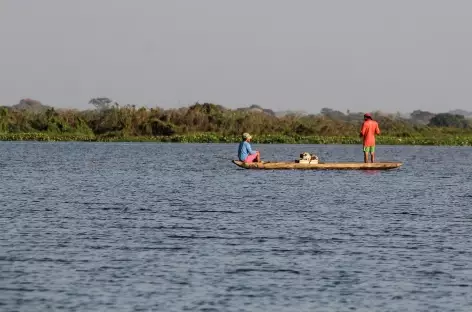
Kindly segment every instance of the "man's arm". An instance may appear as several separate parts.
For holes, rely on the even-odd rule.
[[[250,144],[246,142],[246,146],[248,154],[252,155],[257,153],[257,152],[252,150],[251,147],[251,145]]]
[[[375,133],[377,134],[380,134],[380,130],[377,122],[376,127]]]
[[[358,136],[363,137],[365,134],[366,130],[365,121],[362,125],[360,132],[360,135]]]

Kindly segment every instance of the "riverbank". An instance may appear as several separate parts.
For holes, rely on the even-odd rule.
[[[85,142],[140,142],[193,143],[236,143],[240,141],[239,136],[227,136],[208,133],[189,134],[185,135],[159,136],[104,136],[82,135],[62,135],[42,133],[4,133],[0,135],[0,141],[31,141],[64,142],[68,141]],[[357,137],[339,136],[296,136],[274,135],[254,135],[252,142],[255,144],[361,144],[361,139]],[[407,137],[377,136],[377,145],[409,145],[464,146],[472,146],[472,135],[462,135],[460,136],[447,135],[432,137]]]

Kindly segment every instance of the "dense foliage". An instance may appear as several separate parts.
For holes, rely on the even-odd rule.
[[[325,108],[317,115],[286,114],[280,117],[271,111],[256,107],[232,110],[213,104],[195,104],[189,107],[175,109],[147,108],[131,105],[121,106],[105,98],[100,98],[89,101],[96,109],[83,111],[71,110],[57,110],[51,107],[40,110],[16,109],[9,107],[0,107],[0,140],[53,140],[114,141],[118,140],[139,141],[147,140],[175,142],[231,142],[238,141],[241,133],[248,132],[254,135],[255,142],[277,143],[359,143],[358,135],[362,121],[362,113],[344,113]],[[374,112],[374,119],[379,122],[381,133],[378,143],[399,144],[437,144],[472,145],[472,130],[470,121],[463,116],[451,114],[433,114],[415,110],[409,119],[396,115],[387,115]]]

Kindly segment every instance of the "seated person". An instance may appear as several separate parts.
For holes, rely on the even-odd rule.
[[[238,156],[239,160],[244,162],[249,163],[256,161],[256,162],[260,162],[260,155],[259,151],[253,151],[249,142],[250,142],[252,138],[250,134],[248,133],[244,133],[242,138],[244,139],[240,142],[238,149]]]

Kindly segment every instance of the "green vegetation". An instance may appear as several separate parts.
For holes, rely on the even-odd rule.
[[[231,110],[218,105],[206,103],[178,109],[145,108],[132,105],[121,106],[105,97],[90,100],[95,109],[82,111],[72,110],[57,110],[51,107],[34,105],[34,109],[29,109],[28,101],[23,101],[20,107],[0,107],[0,140],[9,141],[24,140],[47,141],[93,141],[106,142],[119,141],[152,142],[177,142],[200,143],[211,142],[230,143],[239,141],[241,133],[246,132],[253,134],[253,143],[295,143],[318,144],[361,144],[358,135],[362,121],[362,113],[344,113],[325,108],[317,115],[290,114],[278,115],[271,111],[257,106],[241,109]],[[472,128],[470,120],[459,114],[436,114],[420,111],[414,111],[409,118],[373,112],[374,118],[379,122],[381,133],[377,140],[378,144],[452,145],[463,145],[472,146]]]

